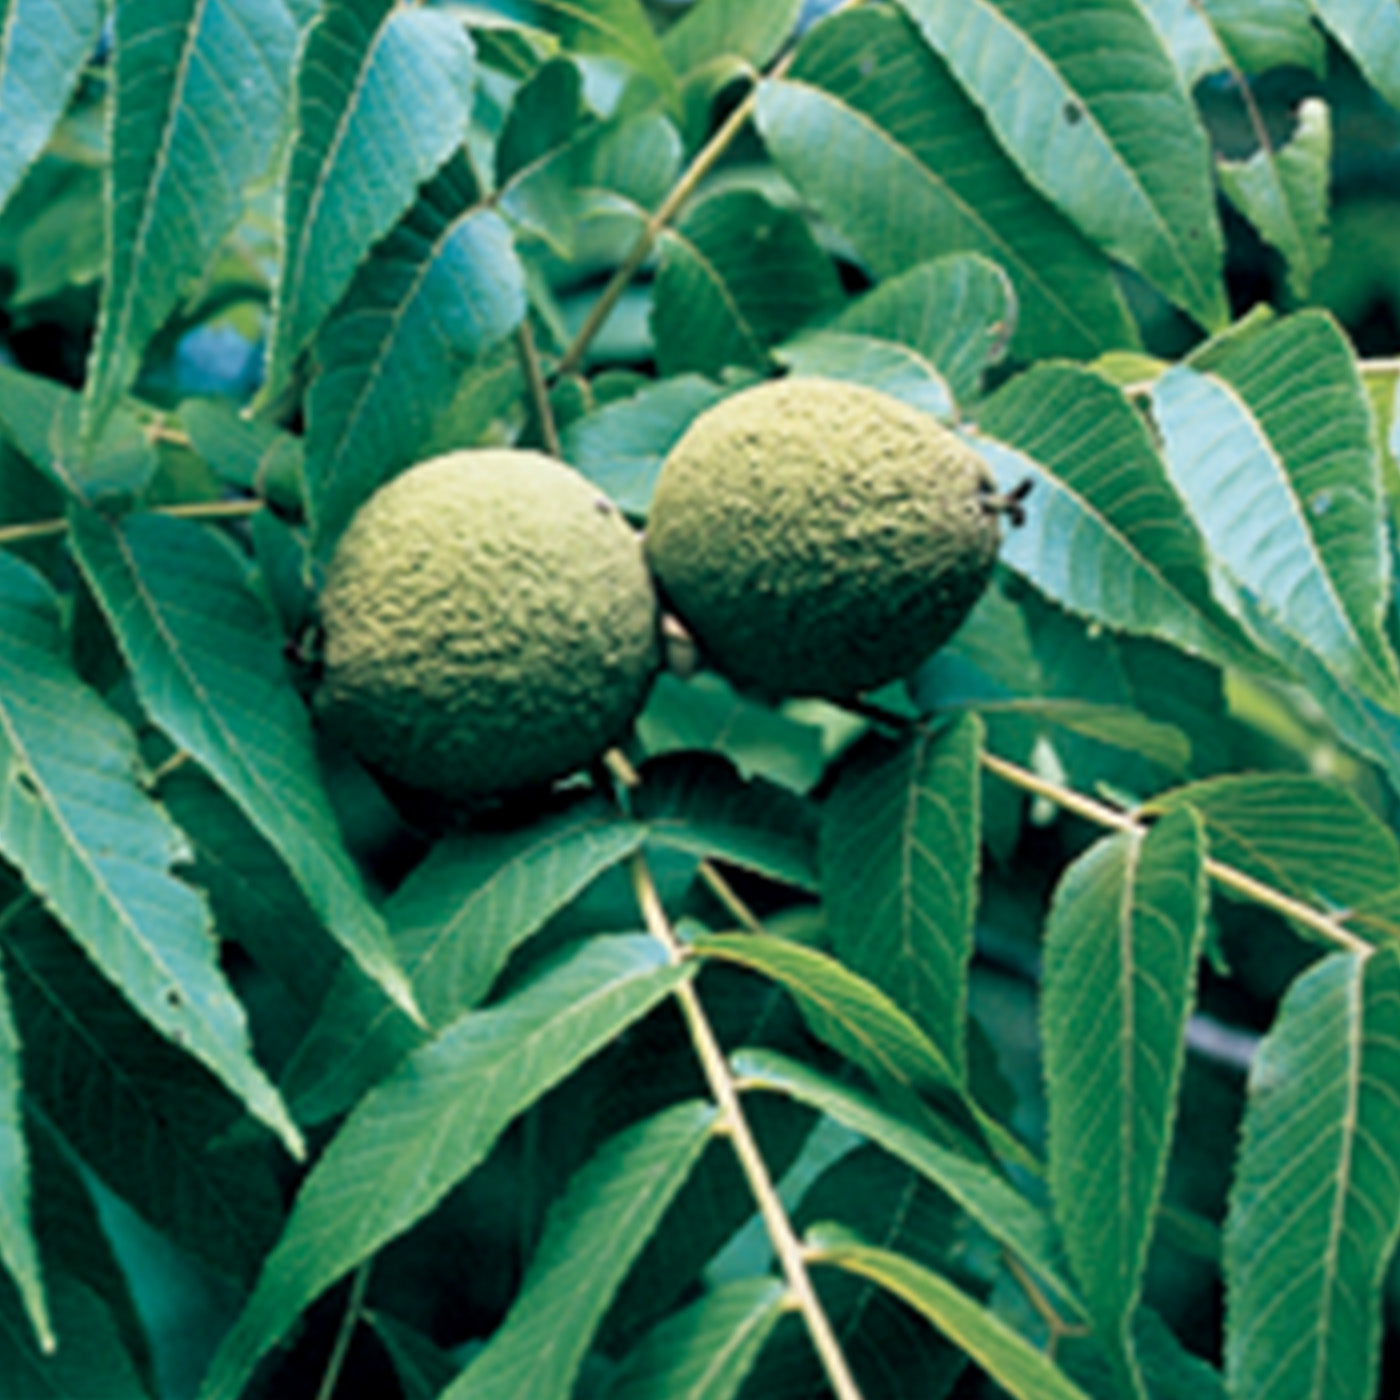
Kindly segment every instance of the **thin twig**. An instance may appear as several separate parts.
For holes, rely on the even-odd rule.
[[[316,1400],[330,1400],[333,1395],[346,1359],[353,1334],[362,1316],[364,1299],[368,1282],[371,1260],[366,1260],[356,1270],[352,1280],[350,1293],[321,1384],[317,1391]]]
[[[551,456],[562,459],[562,446],[532,327],[527,316],[521,323],[517,331],[517,346],[524,369],[531,398],[540,426],[541,435],[546,449]]]
[[[701,861],[698,872],[702,880],[729,914],[749,933],[758,934],[766,933],[763,924],[712,861],[706,859]]]
[[[1208,856],[1205,862],[1205,871],[1216,882],[1318,933],[1330,942],[1350,952],[1368,955],[1374,950],[1372,945],[1348,929],[1337,919],[1224,862]],[[1140,833],[1146,830],[1146,825],[1130,814],[1093,799],[988,752],[984,751],[980,761],[988,771],[1023,790],[1046,799],[1098,825],[1120,831]]]
[[[785,1210],[743,1110],[736,1084],[722,1049],[692,983],[684,981],[675,993],[712,1095],[721,1110],[721,1122],[731,1140],[786,1279],[794,1305],[801,1315],[837,1400],[861,1400],[860,1391],[811,1278],[802,1246]],[[672,960],[680,963],[687,955],[666,914],[644,853],[638,850],[629,862],[635,896],[649,932],[664,946]]]
[[[264,507],[262,499],[241,499],[232,501],[182,503],[155,507],[153,513],[181,518],[217,520],[248,517]],[[0,527],[0,547],[63,534],[69,528],[66,517]]]

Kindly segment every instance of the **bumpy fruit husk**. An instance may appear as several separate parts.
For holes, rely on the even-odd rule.
[[[337,545],[321,598],[325,667],[315,704],[327,727],[372,768],[409,788],[457,801],[513,792],[550,781],[592,762],[627,731],[641,706],[660,661],[657,600],[638,537],[611,501],[573,469],[541,454],[517,449],[456,452],[419,464],[382,487],[359,511]]]
[[[953,634],[988,583],[999,546],[1000,503],[991,474],[977,453],[930,416],[871,388],[812,377],[795,377],[759,385],[723,401],[699,416],[672,450],[658,480],[646,532],[646,553],[666,600],[718,668],[742,684],[774,696],[806,694],[841,699],[909,674]]]

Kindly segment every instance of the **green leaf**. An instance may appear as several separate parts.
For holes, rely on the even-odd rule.
[[[487,1010],[467,1012],[414,1054],[354,1110],[303,1186],[287,1226],[239,1320],[223,1342],[200,1391],[201,1400],[235,1400],[261,1357],[290,1329],[298,1314],[330,1285],[428,1213],[447,1192],[479,1164],[502,1131],[521,1112],[669,994],[690,971],[664,962],[664,952],[653,939],[638,936],[591,939],[507,1000]]]
[[[1173,773],[1181,774],[1189,767],[1192,754],[1190,739],[1180,728],[1148,718],[1133,708],[1046,697],[1048,698],[981,703],[974,706],[984,717],[994,715],[1023,715],[1037,719],[1048,727],[1058,727],[1080,736],[1133,753]]]
[[[416,1011],[412,991],[391,950],[381,916],[371,905],[344,845],[318,774],[309,719],[288,678],[275,623],[248,584],[240,561],[208,527],[166,516],[136,515],[114,525],[86,512],[71,517],[72,544],[130,665],[138,695],[152,719],[218,783],[284,860],[327,927],[367,975],[411,1013]]]
[[[280,391],[297,357],[345,291],[370,246],[387,233],[410,206],[418,189],[466,139],[474,81],[474,50],[461,22],[448,13],[394,4],[391,0],[327,0],[303,45],[297,79],[297,126],[286,185],[283,258],[277,289],[265,394]]]
[[[732,760],[742,775],[761,776],[801,793],[806,793],[819,781],[827,762],[818,728],[742,695],[715,672],[703,672],[685,681],[670,673],[660,675],[636,727],[647,752],[653,755],[679,750],[714,749]]]
[[[1225,1228],[1226,1370],[1231,1395],[1260,1400],[1369,1400],[1376,1394],[1381,1294],[1385,1270],[1400,1233],[1400,1115],[1396,1111],[1396,1085],[1400,1083],[1400,957],[1388,950],[1368,956],[1337,954],[1316,965],[1292,986],[1252,1064],[1239,1156]]]
[[[146,1027],[53,922],[35,910],[6,930],[4,971],[23,1048],[27,1103],[61,1136],[64,1149],[155,1228],[223,1278],[242,1284],[251,1278],[275,1238],[282,1216],[282,1187],[264,1138],[247,1141],[247,1120],[239,1103],[190,1057]],[[41,1192],[33,1208],[40,1217],[45,1195]]]
[[[1400,841],[1350,790],[1301,773],[1227,775],[1178,788],[1154,798],[1146,810],[1165,814],[1190,807],[1204,822],[1213,856],[1302,901],[1346,914],[1400,890]],[[1364,917],[1357,921],[1361,930],[1400,939],[1400,929],[1377,925],[1367,931]]]
[[[784,1094],[817,1110],[884,1149],[948,1194],[982,1229],[1030,1267],[1064,1306],[1077,1316],[1082,1311],[1073,1289],[1061,1278],[1057,1262],[1057,1235],[1050,1220],[994,1169],[934,1141],[905,1120],[879,1106],[871,1098],[776,1052],[744,1049],[733,1056],[733,1068],[745,1090],[757,1089]]]
[[[810,321],[838,308],[843,299],[833,265],[816,241],[801,214],[775,206],[754,189],[736,189],[719,192],[695,204],[660,240],[661,260],[654,284],[651,320],[659,373],[664,377],[691,370],[715,376],[728,365],[766,368],[769,347]]]
[[[393,1317],[383,1313],[368,1311],[365,1319],[373,1329],[393,1362],[395,1373],[403,1389],[403,1400],[437,1400],[459,1369],[448,1354],[420,1333]]]
[[[70,670],[56,600],[42,578],[11,555],[0,553],[0,768],[6,795],[0,806],[0,849],[96,963],[149,1022],[203,1063],[296,1153],[301,1149],[301,1138],[278,1094],[251,1057],[243,1011],[220,971],[207,905],[170,871],[187,853],[179,832],[139,785],[140,765],[134,737],[118,717]]]
[[[717,1109],[708,1102],[688,1101],[674,1106],[608,1140],[573,1178],[559,1201],[554,1205],[520,1291],[500,1329],[443,1394],[442,1400],[513,1400],[522,1396],[564,1396],[570,1394],[585,1352],[626,1273],[682,1187],[714,1132]]]
[[[923,731],[900,744],[867,743],[846,759],[824,809],[822,832],[822,886],[832,952],[849,968],[876,984],[924,1030],[961,1081],[966,1072],[965,1042],[968,977],[980,860],[979,759],[983,727],[974,715],[964,715],[945,725]]]
[[[1234,65],[1247,74],[1262,73],[1272,68],[1293,65],[1322,74],[1326,47],[1312,20],[1309,0],[1144,0],[1144,7],[1189,89],[1205,75],[1227,71]]]
[[[1165,1177],[1185,1050],[1185,1027],[1194,1002],[1196,967],[1204,936],[1208,895],[1203,832],[1198,818],[1187,810],[1159,822],[1144,835],[1123,833],[1099,840],[1071,866],[1058,884],[1046,926],[1040,1021],[1049,1104],[1048,1175],[1066,1250],[1092,1316],[1131,1394],[1145,1395],[1141,1372],[1132,1352],[1130,1322],[1139,1300],[1153,1227]]]
[[[1049,1360],[990,1311],[940,1275],[898,1254],[865,1245],[845,1231],[831,1226],[814,1228],[807,1237],[813,1260],[871,1280],[906,1301],[966,1353],[1014,1400],[1089,1400],[1088,1396]]]
[[[871,387],[947,422],[956,413],[951,390],[933,365],[912,349],[891,341],[845,331],[815,330],[803,332],[774,349],[773,356],[792,373],[853,382]]]
[[[511,103],[495,149],[496,186],[504,188],[514,176],[568,142],[574,135],[583,118],[581,75],[578,66],[569,58],[557,58],[542,64],[518,89]]]
[[[725,398],[727,390],[697,375],[680,375],[643,387],[632,396],[605,405],[572,422],[563,434],[564,458],[609,495],[623,511],[638,518],[646,515],[663,460],[697,415]]]
[[[22,178],[46,144],[65,109],[99,34],[104,7],[100,0],[6,0],[0,7],[0,209],[6,204]]]
[[[678,21],[667,30],[661,39],[661,50],[675,72],[683,77],[721,58],[741,58],[754,70],[762,70],[776,55],[795,27],[803,0],[771,0],[759,6],[748,0],[699,0],[684,11]]]
[[[1307,98],[1299,105],[1296,129],[1280,151],[1265,145],[1244,161],[1221,160],[1216,169],[1223,193],[1285,259],[1290,293],[1297,299],[1306,298],[1314,275],[1331,253],[1328,223],[1330,166],[1332,149],[1330,111],[1323,99]]]
[[[691,945],[701,957],[715,958],[751,969],[781,984],[793,995],[815,1035],[871,1075],[876,1082],[904,1090],[911,1099],[921,1094],[940,1097],[961,1092],[958,1074],[945,1052],[928,1038],[924,1031],[881,990],[822,951],[770,935],[743,934],[697,936]]]
[[[513,831],[467,834],[443,839],[400,885],[385,907],[394,943],[430,1026],[440,1028],[484,999],[512,951],[546,924],[597,877],[640,846],[645,828],[588,803]],[[320,1121],[345,1107],[424,1040],[424,1032],[351,967],[345,967],[333,985],[310,1032],[285,1073],[284,1083],[302,1121]]]
[[[605,1400],[733,1400],[783,1311],[786,1288],[777,1278],[741,1278],[715,1289],[657,1325],[624,1360],[605,1393]]]
[[[1004,492],[1029,479],[1033,484],[1022,527],[1006,531],[1001,559],[1070,612],[1121,631],[1158,637],[1194,655],[1219,662],[1236,662],[1250,654],[1211,600],[1202,540],[1176,494],[1147,427],[1123,393],[1093,372],[1068,365],[1039,365],[1014,379],[989,399],[979,415],[981,429],[999,442],[980,437],[973,443],[990,463]]]
[[[93,453],[83,452],[81,432],[81,399],[75,392],[56,382],[0,364],[0,427],[16,449],[69,497],[95,503],[110,500],[116,504],[133,498],[146,488],[157,468],[156,451],[134,415],[120,407],[107,420]]]
[[[219,480],[265,498],[274,504],[298,511],[302,505],[303,439],[271,424],[242,416],[231,402],[221,399],[193,399],[181,404],[177,417],[190,437],[192,449],[204,459]]]
[[[5,1378],[7,1388],[17,1399],[40,1400],[151,1400],[151,1393],[143,1382],[110,1311],[96,1292],[64,1270],[50,1270],[49,1285],[56,1332],[63,1342],[52,1355],[41,1354],[34,1344],[20,1306],[6,1283],[0,1279],[0,1372]]]
[[[41,1350],[51,1354],[56,1345],[31,1223],[30,1198],[30,1162],[23,1122],[23,1091],[20,1038],[14,1021],[7,984],[0,965],[0,1259],[17,1288],[26,1315]],[[29,901],[23,894],[0,915],[0,931],[8,940],[13,919]]]
[[[241,216],[247,186],[266,171],[281,141],[297,31],[283,0],[134,0],[115,6],[115,16],[106,267],[101,310],[89,365],[84,405],[85,432],[90,441],[120,397],[135,382],[145,347],[210,263],[221,241]]]
[[[675,75],[666,60],[640,0],[506,0],[479,0],[480,7],[517,24],[556,35],[567,51],[618,58],[650,79],[658,92],[669,100],[674,96]]]
[[[1022,309],[1013,348],[1026,358],[1058,353],[1089,356],[1109,348],[1133,346],[1137,339],[1107,262],[1067,220],[1028,187],[946,69],[902,16],[886,10],[859,9],[836,16],[810,31],[785,79],[765,81],[760,91],[756,120],[772,158],[823,218],[844,234],[880,281],[945,253],[980,253],[1005,268]]]
[[[938,257],[885,279],[830,321],[830,329],[891,340],[907,346],[935,367],[961,403],[979,395],[985,369],[1000,361],[1014,332],[1018,315],[1014,287],[1001,267],[987,258],[971,253]]]
[[[1387,0],[1310,0],[1312,11],[1330,33],[1334,35],[1378,93],[1394,108],[1400,108],[1400,7]]]
[[[650,760],[642,769],[642,783],[633,793],[633,814],[645,824],[651,841],[705,858],[716,858],[810,893],[817,891],[816,822],[811,806],[789,791],[760,779],[742,780],[727,761],[715,754],[684,754]]]
[[[1153,410],[1164,437],[1168,467],[1231,590],[1247,597],[1301,647],[1315,652],[1343,680],[1386,702],[1400,703],[1400,672],[1381,623],[1389,598],[1389,571],[1379,466],[1369,405],[1348,341],[1326,312],[1307,311],[1211,346],[1190,365],[1173,366],[1152,387]]]
[[[1031,183],[1064,211],[1090,239],[1136,270],[1208,330],[1218,329],[1229,319],[1222,277],[1223,239],[1215,208],[1207,136],[1189,97],[1152,28],[1134,0],[1094,0],[1077,6],[1074,25],[1066,25],[1059,0],[973,0],[956,10],[932,0],[898,0],[981,109],[1000,142]]]
[[[499,215],[477,204],[479,193],[465,157],[458,156],[425,188],[404,220],[370,255],[316,341],[316,374],[307,401],[306,501],[317,551],[326,555],[357,507],[400,469],[419,460],[436,418],[466,369],[519,324],[525,313],[524,277],[507,226]]]

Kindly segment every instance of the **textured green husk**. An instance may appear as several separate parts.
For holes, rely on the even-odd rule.
[[[315,704],[327,727],[375,770],[410,788],[457,800],[510,792],[551,781],[594,760],[625,733],[640,708],[660,661],[657,602],[638,537],[611,501],[570,467],[536,452],[504,449],[453,452],[419,464],[391,481],[364,504],[337,545],[321,598],[325,669]]]
[[[669,454],[658,481],[646,530],[646,554],[666,599],[716,666],[736,681],[772,695],[803,694],[845,698],[910,673],[953,634],[990,579],[999,543],[998,508],[991,474],[977,453],[932,417],[873,389],[814,377],[795,377],[763,384],[724,400],[698,417]]]

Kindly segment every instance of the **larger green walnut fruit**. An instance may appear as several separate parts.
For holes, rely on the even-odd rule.
[[[660,661],[658,605],[639,539],[611,501],[569,466],[540,454],[518,449],[456,452],[418,464],[377,491],[357,513],[336,547],[321,599],[325,669],[315,703],[327,726],[374,769],[410,788],[457,800],[509,792],[548,782],[591,762],[622,736],[638,713]]]
[[[772,695],[801,694],[845,698],[908,674],[954,633],[989,581],[999,544],[999,516],[1006,508],[981,457],[930,416],[871,388],[812,377],[795,377],[763,384],[722,401],[698,417],[667,457],[658,481],[646,531],[646,553],[666,599],[715,665],[735,680]]]

